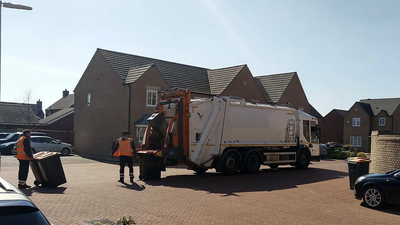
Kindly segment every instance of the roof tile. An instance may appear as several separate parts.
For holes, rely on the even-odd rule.
[[[255,77],[256,81],[258,79],[271,99],[273,103],[277,103],[286,89],[289,83],[292,79],[296,72],[290,72],[292,73],[275,74],[271,75],[259,76]]]
[[[239,65],[241,66],[236,66],[224,68],[209,70],[208,71],[208,77],[210,85],[211,93],[211,94],[216,95],[222,94],[222,93],[227,87],[231,82],[243,68],[246,65]]]

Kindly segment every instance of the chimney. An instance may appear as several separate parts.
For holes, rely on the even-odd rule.
[[[42,110],[42,102],[40,99],[38,100],[36,106],[37,104],[37,109],[38,111]]]
[[[66,98],[69,94],[69,92],[66,88],[63,92],[63,98]]]

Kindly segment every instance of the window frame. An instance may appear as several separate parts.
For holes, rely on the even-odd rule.
[[[361,125],[361,118],[359,117],[356,117],[352,118],[352,126],[355,127],[360,127]]]
[[[157,90],[147,89],[146,92],[146,106],[149,107],[156,107],[158,102],[158,92]],[[149,93],[151,96],[151,101],[149,105],[149,102]],[[153,104],[153,97],[155,96],[155,104]],[[154,96],[153,95],[154,93]]]
[[[378,120],[378,125],[381,126],[386,126],[386,118],[384,117],[380,117]],[[383,123],[380,122],[383,121]]]
[[[350,136],[350,145],[351,145],[355,147],[362,147],[362,137],[360,136]]]
[[[87,102],[86,100],[86,106],[90,106],[91,104],[91,93],[87,93],[87,100],[86,98]]]

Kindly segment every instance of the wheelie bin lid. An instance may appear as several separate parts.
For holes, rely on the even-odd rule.
[[[44,151],[43,152],[39,152],[34,154],[33,157],[33,158],[37,160],[42,160],[40,159],[46,158],[50,156],[60,154],[56,152],[52,152]]]
[[[352,164],[365,163],[369,163],[372,161],[368,158],[360,157],[350,157],[345,160],[346,162],[346,163]]]

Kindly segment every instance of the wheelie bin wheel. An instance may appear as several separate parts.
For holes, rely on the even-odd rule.
[[[144,180],[144,177],[141,175],[139,175],[139,178],[140,180]]]
[[[37,180],[35,180],[34,183],[35,186],[39,186],[41,183]]]

